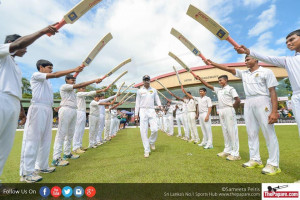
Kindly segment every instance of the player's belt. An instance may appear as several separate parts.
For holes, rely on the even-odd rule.
[[[20,101],[19,97],[15,96],[15,95],[3,92],[0,91],[0,96],[13,97],[17,100]]]
[[[31,102],[31,105],[38,105],[52,108],[52,104],[47,103],[35,102]]]
[[[61,105],[61,107],[66,107],[74,109],[76,109],[78,108],[73,106],[67,105]]]

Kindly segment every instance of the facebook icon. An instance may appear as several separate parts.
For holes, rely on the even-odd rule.
[[[40,188],[40,192],[39,190],[41,196],[44,197],[48,197],[50,194],[50,189],[46,186],[44,186]]]

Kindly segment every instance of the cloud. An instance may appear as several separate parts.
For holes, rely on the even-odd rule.
[[[273,3],[273,5],[271,5],[269,9],[265,10],[259,15],[258,20],[259,20],[257,24],[252,28],[249,30],[248,34],[250,37],[257,36],[262,33],[266,31],[275,26],[276,22],[275,18],[276,12],[276,7]]]
[[[244,6],[248,7],[249,6],[252,8],[256,8],[269,1],[270,0],[243,0],[243,2]]]

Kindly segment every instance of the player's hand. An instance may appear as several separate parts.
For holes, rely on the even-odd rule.
[[[233,48],[237,51],[238,54],[250,54],[250,50],[246,47],[243,45],[239,46],[241,47],[237,47]]]
[[[54,34],[58,32],[55,26],[56,25],[58,24],[58,22],[56,23],[46,27],[43,29],[42,30],[43,35],[44,34],[49,34],[54,35],[56,35]]]
[[[61,107],[55,107],[54,110],[56,112],[58,112],[60,108]]]
[[[208,122],[209,120],[209,116],[206,116],[205,120],[203,121]]]
[[[208,60],[204,61],[206,65],[212,65],[212,61],[210,59],[206,59]]]
[[[75,68],[74,71],[77,72],[81,72],[83,70],[84,66],[79,66]]]
[[[21,114],[19,117],[19,120],[21,120],[19,123],[19,125],[24,125],[26,121],[26,119],[27,119],[25,114]]]
[[[268,124],[272,124],[276,122],[277,122],[278,118],[278,114],[277,113],[273,113],[273,111],[268,117]]]
[[[102,79],[100,78],[98,79],[96,79],[95,82],[96,83],[98,84],[102,82]]]
[[[135,115],[134,118],[137,123],[138,120],[138,115]]]

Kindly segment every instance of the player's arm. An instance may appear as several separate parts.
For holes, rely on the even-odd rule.
[[[208,111],[206,117],[205,118],[205,122],[208,122],[209,121],[209,117],[211,113],[212,109],[212,107],[208,107]]]
[[[276,92],[275,87],[271,87],[269,88],[270,98],[271,96],[272,109],[271,113],[268,117],[268,122],[269,124],[273,124],[273,123],[277,122],[278,118],[278,114],[277,110],[278,104],[277,96]]]
[[[154,96],[155,100],[155,101],[158,106],[161,107],[161,102],[157,92],[156,90],[155,97]],[[167,100],[168,100],[168,99],[167,98]]]
[[[134,111],[135,115],[134,117],[136,122],[137,120],[138,122],[138,117],[140,106],[140,93],[141,92],[137,91],[136,101],[135,106],[135,113]]]
[[[270,56],[266,56],[254,51],[249,49],[243,45],[242,45],[239,47],[234,49],[236,50],[238,54],[246,54],[251,56],[254,57],[254,58],[267,63],[280,67],[284,67],[285,69],[286,63],[286,57],[282,56],[283,57]]]
[[[219,64],[214,62],[209,59],[205,62],[207,65],[211,65],[215,67],[228,72],[234,75],[236,74],[236,72],[235,68],[232,68],[225,65]]]
[[[19,118],[21,121],[20,120],[19,125],[24,125],[26,121],[26,116],[25,111],[23,107],[21,101],[20,103],[20,111]]]
[[[11,43],[9,48],[9,52],[12,53],[16,51],[27,47],[33,43],[36,40],[45,34],[49,33],[50,34],[54,35],[57,31],[58,32],[55,27],[56,23],[55,24],[48,26],[32,34],[18,38],[17,40]]]
[[[80,66],[76,67],[77,68],[61,71],[60,71],[52,73],[47,73],[46,75],[46,79],[57,78],[61,77],[74,72],[80,72],[82,71],[84,67]]]
[[[213,86],[209,84],[205,81],[199,76],[196,76],[198,77],[194,77],[201,82],[207,87],[212,90],[214,90],[214,87]]]
[[[77,84],[75,84],[73,85],[73,89],[75,89],[88,86],[89,85],[95,83],[100,83],[102,81],[100,77],[99,79],[97,79],[81,83]]]
[[[195,119],[198,119],[199,115],[198,105],[196,105],[196,114]],[[198,114],[197,115],[197,113],[198,113]]]
[[[239,97],[234,97],[235,103],[234,101],[233,107],[237,109],[240,104],[240,102],[241,102]]]

